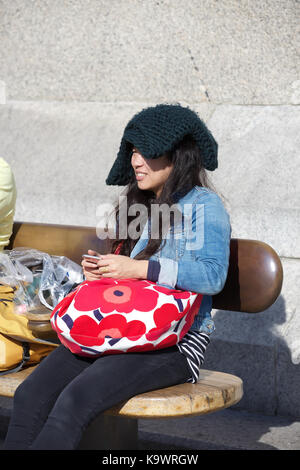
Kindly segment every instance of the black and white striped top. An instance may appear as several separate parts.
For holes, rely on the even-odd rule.
[[[207,347],[210,341],[209,335],[205,333],[196,331],[191,329],[182,339],[177,345],[180,352],[185,355],[186,358],[191,371],[191,378],[188,379],[187,382],[196,383],[199,378],[200,367],[204,361],[204,355]]]

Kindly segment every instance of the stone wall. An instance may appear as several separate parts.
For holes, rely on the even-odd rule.
[[[237,407],[273,414],[300,416],[300,344],[299,295],[300,253],[299,126],[300,80],[296,33],[299,4],[296,0],[222,0],[88,0],[13,0],[1,0],[0,9],[0,155],[11,164],[16,178],[18,193],[16,220],[96,226],[96,210],[100,203],[117,197],[121,189],[105,186],[104,182],[118,149],[123,128],[134,113],[147,106],[162,102],[179,102],[194,108],[206,122],[219,144],[219,169],[209,176],[223,197],[231,218],[234,237],[258,239],[270,244],[281,257],[285,274],[282,294],[271,308],[256,315],[215,311],[214,316],[217,328],[208,350],[205,367],[237,374],[244,379],[245,396]]]

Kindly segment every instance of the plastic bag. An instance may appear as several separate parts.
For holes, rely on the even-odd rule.
[[[20,248],[12,250],[4,250],[0,255],[0,283],[10,285],[16,289],[14,299],[15,309],[16,313],[26,314],[26,312],[35,313],[42,313],[49,309],[52,310],[70,291],[75,284],[80,284],[83,280],[83,276],[82,267],[64,256],[56,256],[45,253],[38,250],[27,248]]]

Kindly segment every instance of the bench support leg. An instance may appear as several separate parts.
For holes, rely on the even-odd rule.
[[[79,445],[78,449],[85,450],[134,450],[138,449],[138,420],[129,418],[105,415],[102,414],[97,417],[89,426],[85,432]]]

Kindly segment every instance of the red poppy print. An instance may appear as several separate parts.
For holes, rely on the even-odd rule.
[[[190,292],[172,289],[161,286],[155,285],[154,288],[157,291],[167,295],[171,295],[176,299],[187,299],[189,298],[191,294]]]
[[[102,313],[110,313],[114,311],[122,313],[129,313],[134,309],[145,312],[150,311],[157,305],[158,293],[148,288],[150,284],[146,281],[136,281],[129,279],[116,280],[107,278],[84,283],[78,292],[75,298],[75,308],[80,311],[91,311],[99,308]]]
[[[170,334],[169,336],[162,341],[156,345],[152,343],[146,343],[142,345],[138,345],[128,349],[127,352],[141,352],[154,350],[161,349],[173,346],[177,343],[178,339],[177,335],[175,334]]]
[[[95,357],[110,354],[117,354],[150,351],[169,347],[178,343],[189,330],[202,302],[203,295],[159,286],[148,280],[127,279],[117,280],[110,278],[103,278],[97,281],[85,281],[74,291],[65,297],[53,310],[51,317],[51,325],[58,335],[61,342],[74,353],[82,356]]]
[[[147,340],[154,341],[158,339],[162,334],[170,329],[171,323],[175,320],[179,320],[182,316],[182,314],[174,304],[168,303],[163,305],[159,308],[154,311],[153,317],[156,327],[150,330],[146,335]]]
[[[192,306],[190,308],[190,301],[188,301],[188,304],[186,310],[187,310],[187,314],[185,320],[185,324],[180,334],[180,340],[182,339],[189,330],[193,323],[195,315],[197,314],[201,304],[204,295],[198,294]]]
[[[81,356],[86,356],[90,357],[90,354],[88,353],[84,353],[79,345],[69,340],[65,337],[62,335],[58,333],[58,337],[63,345],[70,350],[73,354],[77,354]]]
[[[103,318],[99,324],[89,316],[85,315],[80,316],[75,320],[71,329],[70,330],[70,334],[73,339],[82,345],[90,347],[95,346],[100,346],[104,343],[105,337],[115,338],[121,338],[125,337],[133,341],[139,339],[144,334],[146,329],[143,322],[136,320],[128,322],[122,315],[114,314]]]
[[[59,316],[60,310],[61,309],[56,310],[58,311],[52,312],[50,319],[51,328],[55,330],[57,334],[62,333],[63,333],[63,330],[58,327],[57,322],[57,316]]]
[[[114,349],[110,349],[108,350],[107,350],[101,353],[101,356],[116,354],[121,354],[126,352],[126,351]]]

